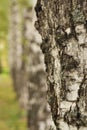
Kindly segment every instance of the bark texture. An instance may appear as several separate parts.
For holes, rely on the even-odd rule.
[[[37,3],[35,10],[36,10],[37,17],[37,21],[35,24],[36,29],[38,30],[42,37],[43,44],[42,42],[41,48],[44,54],[45,58],[46,70],[47,74],[48,94],[47,92],[48,97],[48,101],[50,105],[53,120],[55,124],[57,130],[86,130],[87,128],[87,0],[64,0],[66,1],[60,0],[38,0]]]

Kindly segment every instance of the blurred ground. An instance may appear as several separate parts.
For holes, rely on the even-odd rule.
[[[19,105],[18,107],[18,102],[16,101],[16,97],[12,86],[12,82],[10,77],[7,73],[7,71],[5,74],[5,72],[2,74],[0,74],[0,130],[26,130],[26,120],[25,116],[26,116],[24,111],[20,109]]]

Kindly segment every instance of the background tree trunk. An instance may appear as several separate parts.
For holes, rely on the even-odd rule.
[[[40,34],[41,34],[43,42],[41,46],[41,48],[44,54],[45,58],[46,70],[47,74],[48,94],[48,101],[50,105],[53,119],[54,122],[57,130],[86,130],[87,128],[87,75],[87,2],[86,0],[80,1],[82,0],[64,0],[66,1],[58,0],[38,0],[36,7],[37,18],[38,18],[36,23],[35,25]]]
[[[20,83],[19,81],[20,77],[19,73],[20,73],[22,63],[21,58],[22,51],[21,40],[21,32],[20,28],[21,20],[19,8],[17,0],[13,0],[11,1],[10,10],[10,17],[9,22],[10,22],[9,37],[9,61],[11,73],[13,79],[13,83],[15,91],[16,91],[17,96],[18,100],[20,96]]]

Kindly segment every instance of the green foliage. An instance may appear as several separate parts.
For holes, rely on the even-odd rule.
[[[17,102],[15,94],[12,86],[12,82],[9,76],[4,74],[2,75],[0,75],[0,130],[26,130],[26,121],[25,114],[26,114],[23,110],[22,111],[18,105],[18,102]]]
[[[9,73],[9,69],[7,68],[3,68],[2,71],[2,75],[8,75]]]
[[[10,0],[0,0],[0,38],[6,38],[7,33],[8,29],[8,18],[9,12],[8,14],[9,10],[9,4]]]

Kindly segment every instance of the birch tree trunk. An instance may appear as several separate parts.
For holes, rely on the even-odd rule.
[[[20,26],[21,22],[20,18],[19,7],[17,1],[18,0],[12,0],[10,6],[10,11],[9,26],[10,24],[9,31],[9,62],[11,73],[13,79],[13,83],[15,91],[16,91],[17,96],[18,100],[20,96],[19,97],[20,90],[19,85],[20,87],[19,78],[19,71],[20,73],[22,63],[21,60],[22,49],[21,44],[21,35]]]
[[[41,48],[44,54],[46,67],[47,77],[48,91],[47,93],[48,97],[48,101],[50,105],[53,120],[55,124],[57,130],[87,130],[87,0],[64,0],[66,1],[60,0],[38,0],[37,3],[35,10],[36,10],[37,17],[37,21],[35,24],[36,29],[38,30],[42,37],[43,42],[42,43]]]
[[[10,21],[9,19],[10,23],[9,36],[9,60],[11,75],[13,80],[13,84],[17,97],[17,98],[19,102],[19,104],[22,108],[27,109],[28,105],[28,96],[27,79],[27,73],[26,69],[27,63],[26,57],[27,59],[28,53],[26,51],[26,42],[25,44],[26,40],[25,35],[26,30],[25,27],[26,25],[25,12],[22,12],[21,14],[19,4],[17,0],[13,0],[11,1],[10,14]]]

